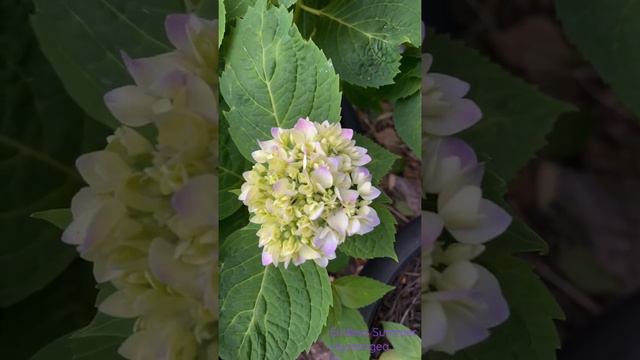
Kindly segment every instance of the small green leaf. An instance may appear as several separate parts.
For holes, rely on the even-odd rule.
[[[389,257],[397,261],[397,257],[394,246],[396,230],[395,226],[396,220],[388,209],[384,201],[380,199],[376,199],[372,205],[378,214],[381,222],[374,230],[364,235],[357,235],[347,238],[345,242],[338,248],[347,255],[355,258],[368,259],[380,257]]]
[[[236,18],[243,17],[247,11],[249,7],[253,6],[256,2],[256,0],[219,0],[224,2],[225,11],[227,19],[230,21]]]
[[[340,298],[341,301],[344,306],[353,309],[358,309],[374,302],[383,297],[385,294],[394,289],[394,287],[364,276],[349,275],[337,279],[332,284]]]
[[[399,157],[379,145],[369,138],[360,134],[356,134],[354,137],[357,146],[365,147],[372,159],[372,160],[369,164],[365,165],[372,175],[372,184],[377,185],[380,181],[389,171],[392,167],[394,163]]]
[[[222,261],[220,276],[220,319],[219,328],[220,354],[223,359],[293,359],[310,346],[318,337],[322,330],[332,302],[331,289],[326,270],[311,262],[305,262],[302,266],[276,267],[272,265],[266,267],[261,264],[261,251],[256,234],[258,227],[252,224],[232,234],[222,247],[220,257]]]
[[[252,162],[251,152],[257,148],[257,140],[266,140],[272,137],[269,130],[274,127],[291,128],[299,118],[308,116],[311,120],[337,122],[340,118],[340,105],[341,97],[338,78],[331,63],[313,43],[304,40],[292,22],[292,14],[282,7],[267,7],[266,0],[258,0],[255,7],[250,8],[243,19],[238,21],[227,51],[226,66],[220,80],[221,93],[230,109],[226,114],[230,127],[230,134],[241,153]]]
[[[393,79],[399,71],[401,57],[400,46],[404,43],[410,43],[416,46],[420,46],[421,32],[420,2],[413,0],[334,0],[322,9],[311,8],[306,5],[299,5],[302,9],[316,16],[315,32],[313,39],[333,61],[339,74],[343,80],[364,87],[377,87],[393,83]]]
[[[395,103],[394,116],[394,123],[398,134],[412,150],[416,156],[421,157],[422,118],[421,117],[421,104],[422,97],[420,92],[418,92],[409,97],[399,100]]]
[[[385,336],[392,345],[395,351],[401,355],[403,355],[402,359],[411,360],[417,360],[421,359],[421,338],[414,333],[416,332],[398,323],[390,322],[386,322],[382,322],[384,328]]]
[[[48,222],[62,230],[66,229],[73,219],[73,217],[69,209],[53,209],[34,213],[30,216],[33,218],[43,220]]]
[[[339,313],[332,308],[329,313],[326,326],[320,338],[326,346],[330,348],[337,357],[342,360],[369,360],[371,355],[370,348],[366,345],[370,344],[368,327],[359,311],[345,307],[342,307]]]
[[[615,92],[620,98],[636,115],[640,116],[640,94],[637,89],[640,81],[640,69],[637,65],[640,61],[640,48],[638,44],[638,37],[640,33],[640,24],[637,20],[637,16],[640,12],[640,2],[625,0],[563,0],[557,2],[558,15],[569,38],[592,64],[605,81],[611,85]]]

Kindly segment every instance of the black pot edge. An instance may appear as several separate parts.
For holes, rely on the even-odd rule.
[[[376,258],[366,263],[360,274],[388,284],[392,283],[401,272],[415,256],[421,256],[421,217],[417,217],[400,229],[396,237],[395,248],[398,258],[398,263],[389,258]],[[377,301],[359,310],[368,326],[371,327],[377,311],[382,299]]]

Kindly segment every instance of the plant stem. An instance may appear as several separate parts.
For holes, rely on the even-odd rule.
[[[321,10],[315,9],[307,6],[302,3],[302,1],[301,1],[297,3],[296,7],[298,7],[298,6],[302,9],[308,12],[318,16],[322,16],[323,14]]]

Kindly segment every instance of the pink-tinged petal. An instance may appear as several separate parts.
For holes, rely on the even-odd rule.
[[[442,74],[435,73],[431,73],[429,76],[436,82],[438,88],[442,93],[446,101],[450,102],[462,98],[469,92],[470,88],[469,84],[461,80],[451,76]]]
[[[142,126],[151,122],[154,114],[153,110],[153,106],[156,100],[154,97],[148,95],[138,86],[129,85],[114,89],[106,93],[103,98],[106,106],[114,116],[122,123],[134,127]]]
[[[131,171],[129,167],[120,156],[113,152],[107,151],[98,151],[81,155],[76,161],[76,166],[82,177],[96,192],[107,192],[116,190],[126,179],[130,175]]]
[[[443,204],[447,202],[463,188],[469,186],[481,188],[481,186],[485,168],[483,163],[478,163],[480,164],[471,165],[464,169],[454,177],[448,178],[446,184],[441,189],[439,193],[438,200],[439,203]]]
[[[359,194],[358,191],[347,189],[349,190],[344,190],[340,189],[339,192],[341,200],[346,203],[355,203],[358,198]]]
[[[368,169],[364,167],[356,167],[352,172],[351,176],[353,184],[361,184],[367,182],[371,180],[371,175]]]
[[[463,229],[471,229],[478,225],[480,218],[479,211],[482,198],[482,191],[479,187],[473,186],[463,186],[451,197],[442,201],[438,197],[438,212],[444,221],[445,226],[448,230]]]
[[[460,99],[450,104],[451,105],[448,110],[436,118],[432,117],[427,117],[423,124],[423,130],[427,133],[439,136],[449,136],[471,127],[479,121],[482,117],[482,113],[479,107],[472,101],[468,99]]]
[[[142,315],[136,305],[136,304],[142,291],[133,289],[126,289],[124,290],[120,290],[113,293],[100,303],[99,308],[101,312],[111,316],[122,318],[132,318]]]
[[[426,73],[430,70],[431,67],[433,62],[433,58],[431,54],[426,53],[422,55],[422,62],[423,72]]]
[[[426,301],[422,307],[422,339],[423,349],[428,350],[435,345],[443,341],[446,335],[448,327],[447,318],[441,304],[437,301]]]
[[[84,187],[78,192],[74,195],[72,199],[70,208],[74,218],[80,216],[86,212],[99,208],[104,202],[108,197],[101,195],[97,194],[95,190],[90,187]]]
[[[335,257],[335,252],[337,248],[338,244],[338,240],[337,237],[333,236],[328,236],[325,240],[324,244],[322,245],[321,250],[325,257],[331,257],[331,256]]]
[[[458,351],[485,340],[490,334],[488,330],[478,322],[474,316],[474,312],[461,304],[453,303],[447,303],[445,306],[445,313],[447,317],[448,325],[447,334],[441,342],[433,347],[434,350],[445,352],[449,354],[453,354]]]
[[[216,226],[218,221],[217,216],[218,211],[217,202],[218,190],[217,181],[217,177],[213,175],[201,175],[190,180],[172,196],[171,204],[177,215],[181,220],[190,224],[195,227],[206,226]]]
[[[435,194],[440,193],[445,186],[448,186],[454,178],[460,175],[466,169],[477,164],[477,160],[474,150],[465,142],[451,136],[446,138],[426,138],[423,147],[423,167],[424,171],[423,178],[423,187],[425,192]]]
[[[150,85],[148,89],[154,96],[162,98],[173,99],[178,95],[186,88],[188,80],[188,74],[179,70],[175,70],[166,73],[152,83]]]
[[[263,250],[262,257],[262,264],[263,266],[267,266],[273,263],[273,259],[271,255],[268,252],[264,251]]]
[[[296,124],[295,123],[294,130],[295,130],[303,134],[304,134],[305,138],[309,139],[313,139],[317,134],[317,130],[314,124],[306,118],[300,118]]]
[[[105,202],[92,219],[86,231],[84,239],[82,239],[78,247],[81,257],[89,260],[93,259],[96,246],[102,243],[108,238],[111,233],[119,224],[126,215],[126,207],[115,199]]]
[[[344,139],[349,140],[351,140],[353,137],[354,132],[353,129],[345,128],[344,127],[341,131],[341,135]]]
[[[347,234],[351,236],[351,235],[356,234],[360,231],[361,225],[360,221],[357,219],[354,218],[349,221],[349,225],[347,229]]]
[[[444,271],[442,271],[441,276],[437,279],[438,289],[444,291],[469,290],[476,284],[479,275],[472,263],[468,261],[459,261],[446,267]]]
[[[480,244],[488,241],[502,234],[510,225],[512,218],[506,211],[494,203],[485,199],[481,199],[479,206],[479,213],[481,219],[476,226],[467,228],[460,228],[448,229],[454,238],[461,243],[472,244]]]
[[[328,167],[324,166],[320,166],[312,172],[311,177],[312,179],[324,189],[330,188],[333,184],[333,177]]]
[[[175,52],[166,53],[152,57],[133,59],[128,56],[125,52],[121,52],[123,60],[128,71],[138,86],[146,89],[152,86],[152,84],[170,72],[178,70],[187,70],[189,67],[184,58]]]
[[[314,259],[314,260],[318,266],[325,268],[328,264],[329,259],[325,257],[319,257],[321,258]]]
[[[283,129],[277,127],[273,127],[272,129],[271,127],[271,134],[273,138],[277,139],[280,135],[281,134]]]
[[[213,91],[210,86],[198,77],[190,76],[188,79],[186,86],[186,100],[187,98],[186,108],[199,114],[209,121],[216,121],[218,118],[218,112],[217,99]]]
[[[349,219],[342,209],[337,211],[331,216],[327,220],[328,224],[335,230],[340,234],[344,234],[347,228]]]
[[[478,274],[478,278],[475,286],[470,293],[470,298],[476,302],[484,304],[483,311],[476,314],[477,319],[487,327],[493,327],[498,325],[507,320],[510,314],[509,307],[502,293],[499,283],[493,274],[492,274],[485,268],[477,264],[473,264]]]
[[[334,173],[338,172],[339,168],[340,168],[341,160],[339,157],[329,157],[327,160],[328,165],[332,173]]]
[[[188,31],[188,24],[192,15],[186,14],[170,14],[165,19],[165,30],[168,38],[172,45],[180,50],[186,51],[190,51],[191,46],[191,40]]]
[[[433,249],[435,242],[441,234],[444,227],[444,223],[441,217],[437,214],[433,212],[423,211],[421,220],[422,226],[422,243],[424,250],[430,251]]]
[[[180,292],[199,298],[204,295],[203,289],[198,282],[199,272],[198,266],[185,263],[175,257],[176,247],[163,238],[156,238],[151,243],[149,250],[149,268],[153,276],[165,284]]]

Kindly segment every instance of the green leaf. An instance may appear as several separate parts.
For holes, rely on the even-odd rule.
[[[480,158],[486,161],[487,172],[493,172],[509,183],[517,171],[534,155],[535,151],[545,145],[545,136],[552,128],[559,115],[572,109],[569,105],[543,95],[532,86],[512,76],[505,70],[494,64],[474,50],[465,47],[461,42],[450,40],[448,37],[429,33],[427,51],[434,54],[433,71],[448,74],[463,79],[471,85],[470,98],[474,100],[483,111],[483,119],[461,136],[470,142]]]
[[[383,297],[385,294],[394,289],[394,287],[373,279],[367,277],[354,275],[337,278],[332,284],[340,298],[342,304],[346,307],[353,309],[357,309],[368,305]]]
[[[370,359],[370,348],[366,346],[370,344],[368,327],[359,311],[350,308],[342,307],[339,313],[331,309],[327,321],[327,325],[323,331],[321,339],[326,346],[341,360],[365,360]]]
[[[401,358],[408,360],[417,360],[421,359],[421,339],[416,335],[414,331],[398,323],[382,321],[386,337],[392,345],[395,351],[404,356]]]
[[[290,7],[294,4],[295,4],[297,0],[277,0],[278,4],[285,7],[285,8],[289,8]]]
[[[44,348],[37,352],[34,356],[29,359],[33,360],[60,360],[71,359],[73,358],[73,354],[71,350],[69,339],[69,335],[65,335],[56,340],[52,342]]]
[[[255,7],[250,8],[244,18],[239,21],[230,42],[226,58],[226,67],[220,79],[220,90],[230,109],[226,114],[232,138],[240,151],[247,159],[253,161],[250,155],[257,147],[257,140],[265,140],[271,138],[270,131],[272,127],[291,128],[300,117],[308,117],[315,121],[327,120],[334,122],[340,119],[340,105],[341,97],[338,78],[331,64],[320,50],[311,42],[305,41],[292,23],[292,14],[282,7],[267,8],[266,0],[258,0]]]
[[[336,258],[332,260],[330,260],[327,266],[327,271],[333,273],[337,273],[343,271],[349,263],[350,261],[350,257],[338,250],[336,253]]]
[[[419,47],[421,36],[421,23],[420,2],[413,0],[334,0],[322,9],[314,9],[304,5],[299,5],[302,9],[317,16],[313,39],[333,61],[339,74],[343,80],[364,87],[377,87],[393,83],[393,79],[399,71],[401,57],[400,44],[409,43]]]
[[[345,254],[355,258],[368,259],[379,257],[389,257],[397,261],[397,257],[394,246],[396,230],[395,226],[396,220],[387,208],[388,205],[382,199],[377,199],[373,202],[372,206],[377,212],[381,222],[374,230],[364,235],[356,235],[348,238],[339,248]]]
[[[66,94],[55,74],[38,48],[37,42],[28,24],[31,5],[29,1],[17,2],[2,2],[0,13],[0,21],[6,31],[0,37],[0,45],[4,51],[0,54],[0,75],[4,81],[0,89],[0,176],[5,179],[0,194],[3,200],[0,206],[0,230],[4,239],[0,244],[0,279],[0,306],[5,307],[14,304],[40,289],[57,277],[76,257],[75,250],[59,241],[60,231],[43,222],[28,218],[32,213],[53,208],[69,207],[69,200],[83,183],[72,165],[78,155],[104,146],[107,129],[86,116]]]
[[[89,323],[96,312],[93,303],[96,295],[95,284],[90,264],[81,260],[76,260],[69,266],[56,278],[45,287],[19,302],[9,307],[0,309],[0,351],[3,359],[27,359],[43,347],[56,339]],[[63,357],[58,359],[68,360],[72,357]]]
[[[218,0],[219,2],[218,20],[218,24],[219,28],[218,29],[219,47],[220,47],[223,41],[225,35],[226,27],[226,9],[223,0]]]
[[[243,17],[247,11],[249,7],[253,6],[256,2],[256,0],[224,0],[225,11],[227,19],[232,20],[236,18]]]
[[[220,354],[223,359],[294,359],[317,339],[325,323],[332,300],[331,289],[326,270],[311,262],[306,262],[300,266],[291,266],[287,269],[271,265],[266,267],[261,265],[261,250],[258,246],[257,226],[250,225],[231,235],[221,249],[222,265],[220,275]]]
[[[114,318],[98,312],[93,321],[85,328],[71,335],[70,342],[73,354],[73,360],[108,360],[125,359],[116,352],[121,344],[133,333],[135,319],[126,319]]]
[[[120,55],[121,50],[133,57],[151,56],[172,50],[164,34],[164,21],[166,15],[185,11],[184,0],[138,0],[134,2],[126,0],[102,0],[98,1],[76,0],[34,0],[36,12],[31,21],[43,50],[63,82],[67,90],[79,105],[94,118],[113,128],[118,124],[104,104],[103,97],[106,92],[117,87],[134,83],[126,71]]]
[[[640,11],[640,2],[625,0],[611,0],[607,1],[591,0],[563,0],[557,2],[558,15],[569,38],[592,64],[605,81],[610,84],[618,96],[636,115],[640,115],[640,95],[636,86],[640,80],[640,69],[637,65],[640,61],[640,47],[638,47],[638,37],[640,33],[640,24],[637,20],[637,15]]]
[[[421,111],[422,97],[420,92],[417,92],[409,97],[398,100],[395,104],[394,115],[395,127],[399,135],[410,148],[416,156],[421,157],[421,151],[422,124]]]
[[[242,202],[238,200],[238,196],[231,191],[238,190],[245,181],[242,175],[244,171],[248,170],[252,164],[243,157],[241,155],[229,135],[228,128],[228,122],[221,116],[220,126],[219,163],[218,169],[219,179],[219,220],[224,219],[234,213],[242,206]]]
[[[354,137],[357,146],[360,146],[368,149],[368,154],[371,156],[372,160],[369,164],[365,165],[372,175],[372,184],[377,185],[380,181],[389,171],[392,167],[394,163],[400,157],[390,152],[367,137],[356,133]]]
[[[52,209],[34,213],[30,216],[35,219],[40,219],[48,222],[62,230],[66,229],[73,219],[70,209]]]

